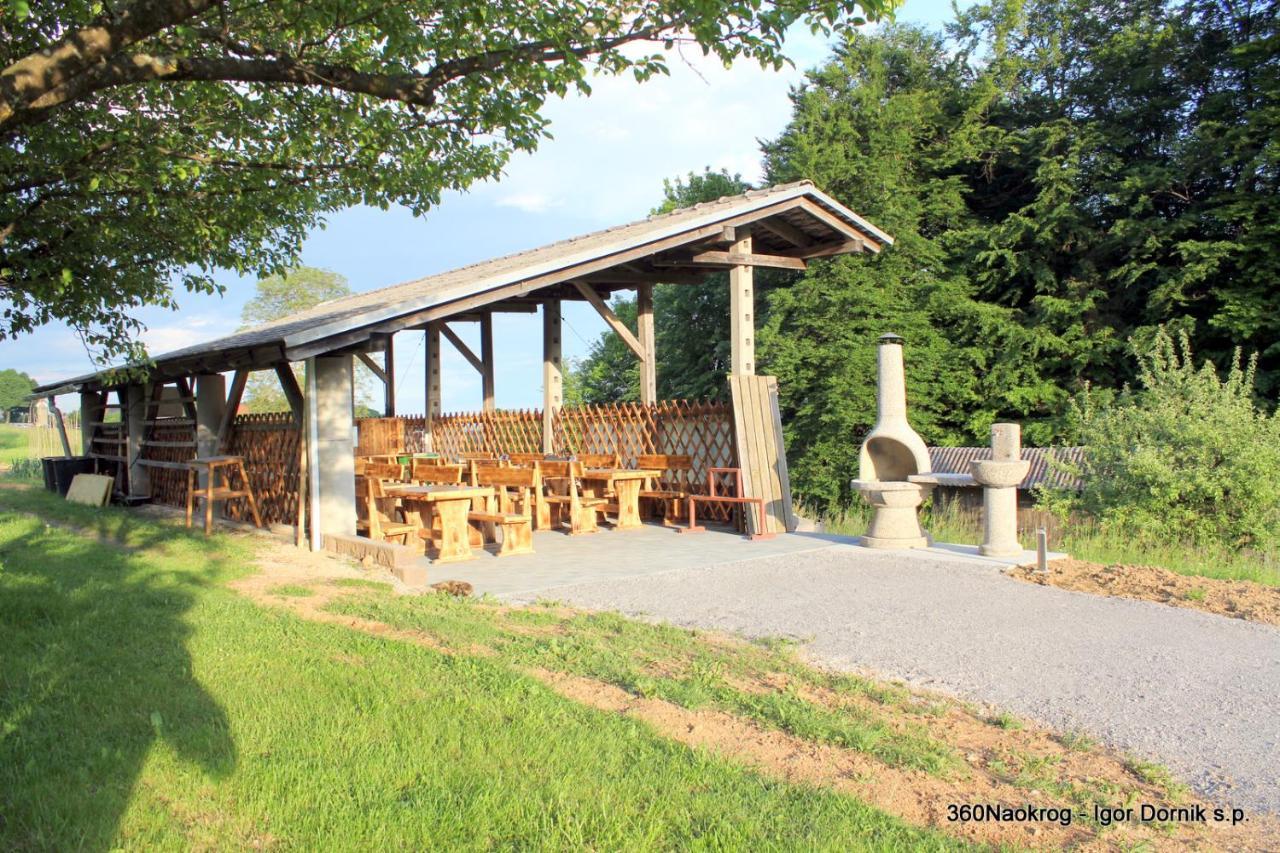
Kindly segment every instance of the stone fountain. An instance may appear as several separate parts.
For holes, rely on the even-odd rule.
[[[918,508],[933,487],[931,483],[910,482],[909,477],[930,473],[931,465],[927,448],[923,440],[911,427],[907,419],[905,379],[902,337],[888,333],[879,339],[878,354],[877,421],[861,447],[859,478],[850,483],[874,509],[867,533],[860,540],[865,547],[881,549],[927,548],[929,541],[919,525]]]
[[[1021,459],[1020,425],[1015,423],[995,423],[991,429],[991,458],[974,460],[970,463],[973,479],[984,487],[983,502],[984,540],[979,549],[982,555],[1003,557],[1020,555],[1023,549],[1017,537],[1017,487],[1029,472],[1030,462]]]

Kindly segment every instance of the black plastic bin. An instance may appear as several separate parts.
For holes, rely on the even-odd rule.
[[[43,457],[42,461],[44,480],[46,489],[57,493],[65,497],[75,476],[81,473],[95,473],[95,460],[91,457]]]

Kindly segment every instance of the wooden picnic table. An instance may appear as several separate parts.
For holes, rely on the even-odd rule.
[[[480,499],[487,502],[495,497],[495,491],[492,487],[446,484],[412,485],[405,484],[388,484],[384,490],[386,494],[400,498],[407,513],[417,513],[419,536],[423,530],[431,532],[433,514],[440,519],[440,538],[435,543],[437,550],[436,562],[454,562],[472,559],[470,528],[468,522],[468,514],[473,500]]]
[[[662,471],[647,469],[606,468],[588,468],[582,470],[580,477],[583,483],[584,496],[601,497],[607,491],[612,489],[617,499],[617,518],[615,529],[621,530],[636,529],[643,527],[639,510],[639,496],[644,482],[660,476]]]

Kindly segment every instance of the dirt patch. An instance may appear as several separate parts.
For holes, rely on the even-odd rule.
[[[1121,564],[1107,565],[1072,559],[1061,559],[1050,562],[1048,575],[1038,573],[1033,565],[1011,568],[1008,573],[1019,580],[1093,594],[1152,601],[1280,627],[1280,587],[1273,587],[1249,581],[1233,581],[1181,575],[1159,567]]]
[[[1073,807],[1067,800],[1039,790],[1020,787],[978,767],[964,779],[942,779],[922,772],[889,767],[859,752],[805,740],[784,732],[766,729],[729,713],[710,709],[691,710],[660,699],[637,697],[619,688],[590,679],[546,670],[537,670],[530,673],[566,697],[595,708],[643,720],[664,735],[694,748],[704,749],[787,782],[832,788],[917,825],[933,827],[978,843],[1046,848],[1129,849],[1146,844],[1192,849],[1274,850],[1276,827],[1182,828],[1164,831],[1151,827],[1124,825],[1102,830],[1077,818],[1066,828],[1058,823],[953,823],[947,819],[947,804],[981,802],[1013,807]],[[1076,770],[1093,783],[1127,773],[1122,765],[1106,756],[1081,755]],[[987,732],[965,731],[964,745],[991,755],[1004,746],[990,741]],[[1119,780],[1142,801],[1162,803],[1165,795],[1128,778]],[[1033,733],[1034,743],[1018,743],[1019,750],[1062,750],[1047,733]],[[950,714],[938,727],[972,729],[975,723],[959,714]]]

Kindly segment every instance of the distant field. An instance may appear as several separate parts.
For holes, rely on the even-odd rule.
[[[36,459],[46,456],[60,456],[64,452],[56,429],[48,427],[42,428],[9,424],[0,424],[0,468],[8,469],[16,461],[22,459]],[[79,453],[81,445],[81,434],[79,428],[67,427],[67,436],[73,453]]]

